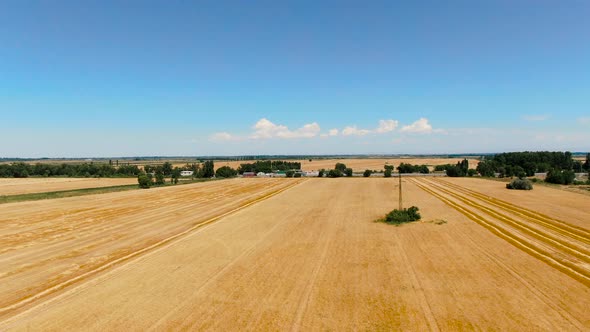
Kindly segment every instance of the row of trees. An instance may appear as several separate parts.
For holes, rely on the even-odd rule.
[[[457,177],[474,176],[478,171],[469,168],[469,161],[466,159],[462,159],[464,160],[460,161],[455,165],[450,164],[440,165],[436,165],[434,169],[436,171],[445,171],[448,177]]]
[[[81,177],[116,177],[135,176],[140,175],[141,171],[136,165],[125,165],[115,166],[107,164],[96,164],[92,163],[74,164],[58,164],[38,163],[33,165],[22,162],[17,162],[10,164],[0,164],[0,177],[6,177],[25,178],[31,176],[41,176],[45,177],[56,176]]]
[[[409,173],[418,173],[427,174],[430,172],[428,167],[425,165],[414,165],[407,163],[401,163],[397,168],[399,172],[400,173],[404,174]]]
[[[546,151],[540,152],[530,152],[516,152],[499,154],[484,160],[479,163],[477,170],[481,175],[491,177],[498,173],[500,177],[510,177],[515,176],[519,177],[528,176],[534,176],[535,173],[542,173],[562,170],[582,172],[585,171],[590,171],[590,154],[587,155],[585,163],[573,159],[571,152],[550,152]]]
[[[246,163],[240,164],[238,170],[239,174],[243,174],[245,172],[252,172],[257,173],[259,172],[270,173],[273,171],[278,171],[301,170],[301,162],[277,161],[263,160],[252,163]]]
[[[571,152],[544,152],[522,152],[504,153],[496,155],[479,163],[476,169],[479,174],[486,177],[494,177],[497,172],[500,177],[515,177],[524,178],[528,176],[534,176],[535,173],[548,173],[544,181],[557,184],[572,184],[575,180],[575,172],[590,172],[590,153],[586,155],[585,162],[574,160]]]
[[[221,167],[215,171],[213,161],[204,161],[202,165],[196,164],[188,164],[183,167],[174,167],[169,163],[167,162],[162,165],[152,166],[154,165],[146,165],[143,171],[138,174],[138,183],[141,188],[149,188],[154,185],[165,185],[165,177],[170,177],[170,182],[173,184],[177,184],[182,171],[193,171],[193,178],[210,178],[214,176],[218,178],[230,178],[238,175],[238,171],[228,166]]]

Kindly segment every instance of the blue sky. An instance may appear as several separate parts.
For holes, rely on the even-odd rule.
[[[8,1],[0,4],[0,157],[64,157],[168,155],[427,153],[493,152],[523,150],[590,151],[590,3],[586,1],[265,1],[232,2],[209,1]]]

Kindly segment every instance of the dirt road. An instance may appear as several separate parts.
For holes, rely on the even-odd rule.
[[[455,330],[459,329],[536,330],[588,330],[590,326],[590,289],[582,283],[500,238],[409,180],[404,180],[405,205],[420,205],[424,222],[397,227],[372,222],[395,206],[397,202],[395,180],[380,179],[312,179],[191,233],[184,237],[74,287],[23,312],[5,317],[0,329],[87,330],[349,330]],[[145,213],[145,220],[158,219],[156,215]],[[184,209],[179,207],[172,213],[183,213]],[[187,209],[198,213],[199,207]]]

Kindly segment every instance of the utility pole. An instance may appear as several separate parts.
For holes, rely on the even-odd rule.
[[[402,178],[401,173],[402,172],[398,173],[399,179],[399,209],[401,212],[403,208],[402,199]]]

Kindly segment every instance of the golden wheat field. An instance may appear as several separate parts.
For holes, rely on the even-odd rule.
[[[590,237],[590,197],[541,186],[530,192],[506,191],[500,182],[472,179],[449,179],[403,178],[404,205],[419,205],[423,221],[398,227],[374,222],[397,205],[397,179],[371,178],[346,179],[237,179],[98,195],[0,205],[0,330],[9,330],[251,330],[451,330],[474,329],[523,330],[586,330],[590,329]]]
[[[316,171],[322,169],[333,169],[336,163],[343,163],[348,167],[352,168],[356,172],[360,172],[367,169],[372,170],[383,170],[385,165],[394,165],[396,168],[401,163],[407,163],[421,165],[423,164],[429,166],[431,170],[437,165],[452,164],[456,164],[464,159],[460,158],[392,158],[388,159],[358,158],[353,158],[349,159],[311,159],[289,160],[295,162],[300,162],[302,170],[309,171]],[[254,163],[253,159],[248,161],[215,161],[215,168],[226,166],[237,168],[243,163]],[[477,159],[468,159],[470,168],[476,168],[479,162]]]
[[[0,195],[13,195],[48,192],[72,190],[88,188],[95,188],[126,185],[137,184],[137,178],[0,178]]]

